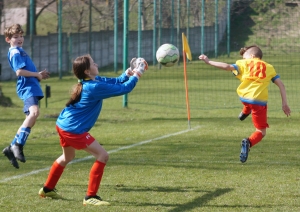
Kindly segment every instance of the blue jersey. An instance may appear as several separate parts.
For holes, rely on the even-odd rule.
[[[65,131],[76,134],[81,134],[90,130],[94,125],[100,113],[102,106],[103,99],[111,97],[123,95],[128,93],[132,91],[136,84],[138,80],[136,77],[132,76],[129,79],[124,72],[123,74],[116,78],[109,78],[97,76],[95,80],[84,80],[82,83],[82,88],[80,101],[72,105],[65,107],[60,114],[58,118],[56,123],[58,127]]]
[[[29,77],[19,76],[17,80],[17,84],[16,91],[20,99],[25,100],[29,98],[30,97],[38,97],[38,99],[42,99],[44,95],[43,94],[41,87],[37,78],[35,77]],[[27,71],[34,72],[38,72],[32,60],[31,59],[24,50],[20,47],[10,47],[9,50],[7,57],[10,66],[15,72],[20,69],[23,69]]]

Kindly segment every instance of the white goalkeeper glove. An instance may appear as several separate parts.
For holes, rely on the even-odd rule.
[[[144,58],[137,58],[135,62],[136,64],[136,66],[134,70],[133,69],[134,76],[138,77],[139,79],[145,71],[148,70],[148,64],[145,60]]]
[[[130,66],[125,72],[128,77],[133,76],[134,72],[133,74],[133,71],[136,66],[136,58],[132,58],[132,60],[130,62]]]

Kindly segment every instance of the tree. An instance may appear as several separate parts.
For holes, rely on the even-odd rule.
[[[27,20],[26,31],[28,35],[30,31],[30,3],[34,4],[33,5],[33,9],[35,12],[33,24],[33,34],[36,35],[36,22],[38,18],[44,10],[52,4],[56,2],[58,0],[38,0],[40,1],[34,0],[29,0],[29,4],[27,6]],[[38,12],[38,14],[36,11],[37,7],[37,3],[40,8],[41,6],[41,8]]]

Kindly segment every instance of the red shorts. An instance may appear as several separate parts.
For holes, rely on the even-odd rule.
[[[255,128],[260,129],[265,129],[269,127],[268,123],[267,122],[267,105],[263,106],[259,105],[246,103],[242,102],[244,105],[243,111],[241,111],[245,114],[247,114],[251,113],[252,115],[252,121],[255,127]]]
[[[96,140],[87,132],[80,134],[75,134],[64,131],[57,126],[56,125],[56,129],[59,135],[60,139],[60,145],[63,147],[68,147],[70,146],[78,150],[84,149],[88,146],[93,142]]]

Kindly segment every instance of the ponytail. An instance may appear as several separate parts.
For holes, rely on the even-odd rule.
[[[66,104],[66,106],[74,105],[76,103],[80,101],[82,88],[82,83],[80,82],[78,82],[78,84],[73,86],[72,93],[71,91],[71,96],[69,100]]]
[[[82,89],[83,83],[82,85],[83,79],[84,79],[88,77],[85,73],[85,70],[89,70],[91,65],[90,62],[90,58],[92,57],[88,54],[86,55],[80,56],[76,58],[73,62],[73,72],[78,80],[78,81],[77,85],[73,86],[73,88],[71,92],[71,96],[69,100],[66,104],[66,106],[74,105],[76,103],[80,101]]]

